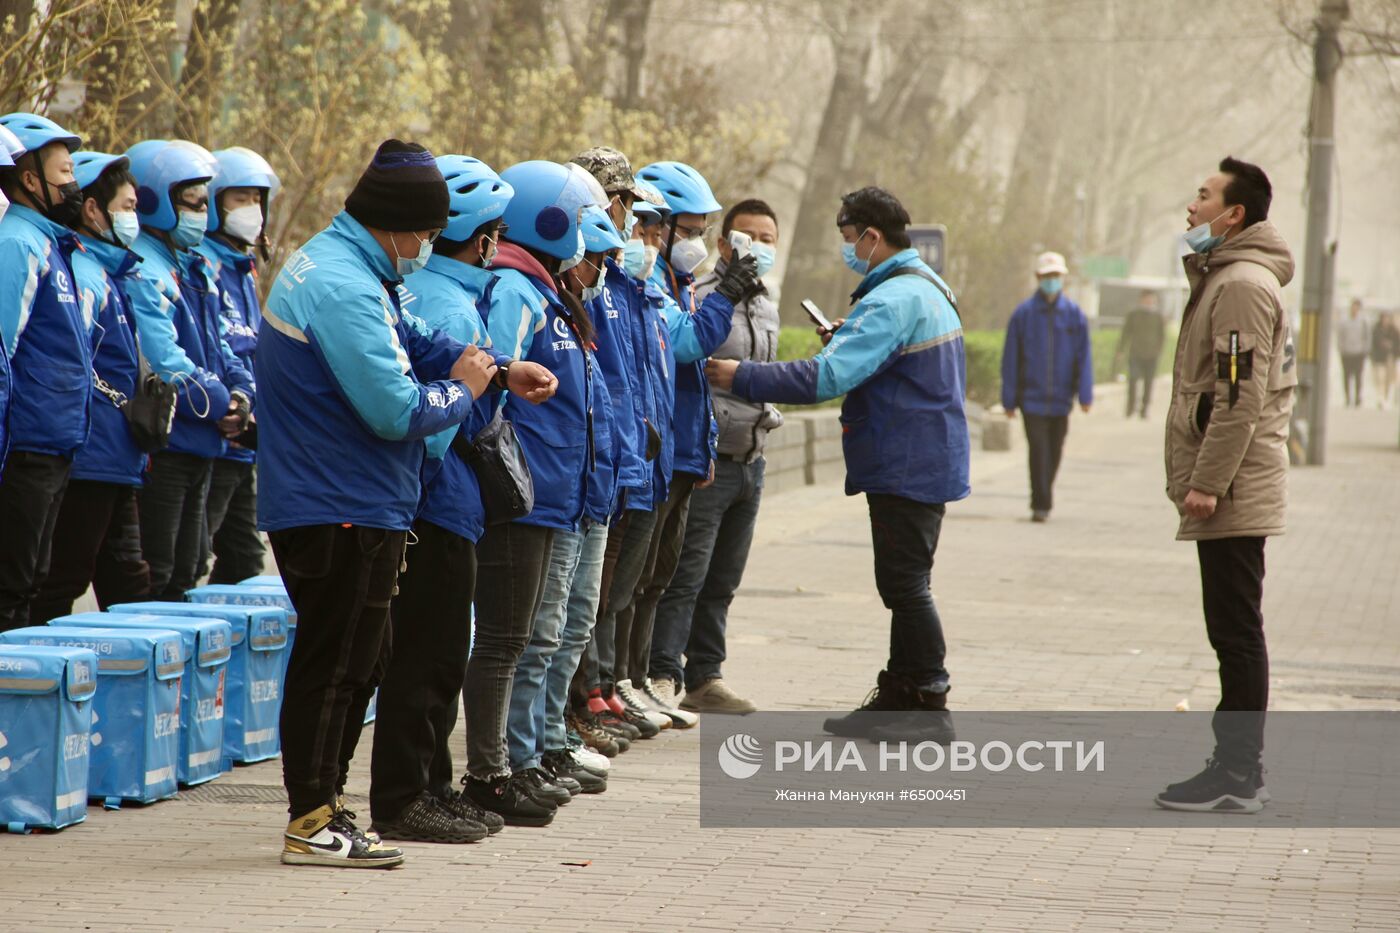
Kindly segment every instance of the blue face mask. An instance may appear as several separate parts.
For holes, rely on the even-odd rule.
[[[844,262],[851,270],[861,275],[867,274],[869,270],[869,257],[863,259],[857,258],[856,246],[869,230],[860,233],[855,242],[843,244],[842,251]]]
[[[625,272],[634,278],[641,278],[646,262],[646,251],[644,241],[637,239],[632,239],[625,243],[622,256],[622,264]]]
[[[1058,277],[1050,277],[1041,280],[1039,284],[1040,291],[1048,298],[1053,298],[1059,294],[1063,287],[1063,280]]]
[[[175,245],[182,249],[191,249],[199,245],[204,237],[208,216],[206,212],[194,213],[180,210],[176,227],[171,232],[171,238]]]
[[[133,211],[115,211],[110,214],[112,225],[109,238],[111,242],[126,248],[130,247],[139,234],[139,219],[137,213]]]
[[[762,277],[773,267],[776,257],[776,253],[773,247],[763,243],[756,242],[751,245],[751,251],[757,262],[757,275]]]
[[[1190,229],[1184,236],[1187,246],[1194,252],[1200,254],[1208,253],[1221,244],[1225,238],[1225,234],[1213,235],[1211,229],[1214,222],[1224,215],[1228,210],[1209,222],[1198,225]]]
[[[407,276],[425,268],[432,253],[432,241],[428,239],[419,240],[419,250],[417,256],[405,258],[397,254],[397,242],[391,240],[395,247],[396,255],[396,271],[399,276]]]

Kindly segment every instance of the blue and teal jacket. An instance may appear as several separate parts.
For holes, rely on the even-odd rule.
[[[90,424],[91,348],[87,323],[83,320],[69,259],[80,247],[73,231],[20,204],[13,204],[0,222],[0,337],[10,361],[8,440],[10,449],[69,457],[87,440]]]
[[[1070,414],[1076,395],[1083,405],[1091,404],[1093,397],[1093,369],[1089,328],[1086,317],[1077,305],[1061,293],[1050,302],[1038,291],[1016,308],[1008,325],[1002,358],[1002,405],[1008,410],[1019,409],[1031,415],[1064,416]]]
[[[811,360],[770,363],[741,363],[735,376],[734,393],[751,400],[808,404],[846,394],[841,415],[848,495],[862,493],[892,494],[926,503],[943,503],[968,497],[970,444],[965,411],[965,359],[961,324],[954,306],[933,282],[915,274],[890,275],[906,267],[936,278],[914,249],[905,249],[868,272],[853,295],[856,305],[825,349]]]
[[[510,359],[492,351],[484,323],[478,311],[478,303],[493,286],[495,275],[484,269],[434,254],[424,269],[407,277],[399,287],[400,308],[418,317],[431,328],[467,345],[475,345],[492,353],[498,365]],[[468,442],[482,429],[492,413],[491,405],[494,393],[487,392],[462,424],[427,437],[422,498],[418,516],[475,543],[485,530],[485,513],[479,485],[474,471],[449,447],[459,431]]]
[[[217,421],[227,413],[231,392],[237,389],[252,398],[252,379],[239,364],[235,373],[226,371],[223,344],[202,317],[208,309],[191,301],[183,267],[188,261],[177,257],[171,247],[156,235],[143,229],[131,249],[144,259],[139,276],[152,287],[139,298],[130,294],[143,350],[160,376],[180,389],[168,450],[206,458],[216,458],[226,446]],[[147,331],[160,333],[165,343],[172,337],[179,353],[169,352],[164,365],[157,365],[149,353]]]
[[[610,256],[603,261],[603,293],[585,306],[595,327],[598,364],[610,397],[611,432],[616,459],[617,482],[620,496],[651,501],[651,468],[645,458],[647,438],[644,396],[648,391],[645,359],[637,359],[634,332],[641,324],[631,280]]]
[[[257,269],[255,260],[251,255],[226,243],[217,236],[209,234],[195,250],[211,264],[218,291],[223,338],[230,350],[249,374],[253,373],[258,333],[261,318],[260,305],[257,293]],[[248,463],[255,462],[255,451],[229,441],[223,455],[224,459]]]
[[[667,320],[676,367],[674,425],[674,470],[706,478],[715,457],[718,429],[714,418],[708,383],[704,375],[704,360],[728,338],[732,324],[733,304],[715,291],[698,303],[694,297],[694,276],[675,273],[660,256],[652,272],[652,279],[675,300],[667,309]]]
[[[553,278],[535,258],[516,244],[503,242],[491,267],[498,275],[485,320],[495,350],[515,359],[526,359],[547,367],[559,381],[555,397],[538,406],[509,395],[503,395],[504,414],[511,420],[523,448],[533,477],[535,500],[533,511],[520,522],[578,532],[585,515],[592,519],[604,500],[609,514],[617,492],[612,468],[610,432],[606,436],[599,420],[608,416],[599,387],[604,384],[591,349],[582,345],[568,311],[559,298]]]
[[[629,278],[636,318],[632,333],[635,359],[641,361],[645,379],[642,401],[645,420],[658,432],[661,441],[658,455],[650,465],[650,499],[643,494],[628,495],[626,508],[651,511],[666,502],[675,460],[675,438],[674,433],[676,361],[672,353],[667,311],[677,306],[671,296],[653,280],[640,281]]]
[[[84,235],[79,238],[84,250],[74,254],[72,264],[83,316],[90,322],[93,365],[93,384],[90,392],[91,426],[87,441],[74,456],[71,479],[134,486],[142,485],[147,456],[136,444],[124,414],[110,396],[97,388],[95,380],[100,379],[111,389],[130,399],[135,395],[139,369],[138,352],[129,304],[125,291],[127,282],[137,275],[138,257],[126,248]]]
[[[265,309],[255,364],[259,381],[259,526],[267,531],[337,522],[394,530],[408,530],[419,507],[426,438],[460,424],[472,415],[472,395],[447,376],[465,346],[445,335],[431,332],[421,320],[399,309],[397,287],[402,279],[371,233],[344,211],[289,258],[274,280]]]

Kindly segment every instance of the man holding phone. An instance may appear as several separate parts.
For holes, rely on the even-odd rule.
[[[680,705],[686,711],[742,714],[754,711],[754,704],[730,690],[720,674],[726,655],[725,631],[728,609],[744,573],[761,499],[765,472],[764,447],[768,433],[782,425],[782,415],[769,403],[745,399],[717,386],[711,396],[719,431],[714,483],[693,491],[680,559],[669,587],[657,606],[648,671],[654,682],[663,679],[686,689]],[[740,200],[725,214],[717,244],[720,259],[713,271],[695,282],[699,301],[718,288],[734,258],[753,254],[759,278],[772,269],[778,238],[778,223],[773,209],[761,199]],[[769,363],[776,359],[780,322],[777,307],[761,284],[758,290],[734,304],[733,325],[725,341],[711,353],[712,359]]]
[[[826,348],[813,359],[780,363],[711,359],[706,370],[712,385],[747,400],[806,404],[845,395],[842,416],[847,495],[866,493],[872,527],[876,585],[891,616],[889,659],[869,700],[851,714],[826,720],[826,731],[842,736],[949,741],[954,737],[946,703],[949,681],[941,622],[928,587],[946,503],[969,496],[969,436],[964,408],[965,368],[962,331],[952,291],[920,259],[906,232],[910,217],[895,196],[882,188],[866,187],[843,197],[837,220],[845,264],[863,277],[853,296],[856,303],[849,316],[822,333]],[[900,710],[912,716],[880,728],[874,725]]]

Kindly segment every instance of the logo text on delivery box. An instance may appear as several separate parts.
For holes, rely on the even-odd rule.
[[[932,741],[862,744],[849,740],[778,740],[773,742],[772,768],[776,772],[788,771],[837,773],[845,771],[864,772],[970,772],[980,770],[997,773],[1016,769],[1029,774],[1047,770],[1055,772],[1104,772],[1106,765],[1105,741],[1059,740],[1026,740],[1015,745],[997,740],[981,743],[954,741],[944,746]],[[763,744],[751,734],[739,733],[727,737],[717,752],[717,761],[725,775],[742,781],[759,773],[765,758]]]

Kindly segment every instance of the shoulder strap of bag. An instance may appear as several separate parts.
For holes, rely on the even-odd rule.
[[[912,275],[920,277],[934,285],[950,304],[956,316],[961,319],[956,299],[947,286],[935,277],[915,267],[904,266],[894,270],[887,277],[885,281],[903,275]]]

